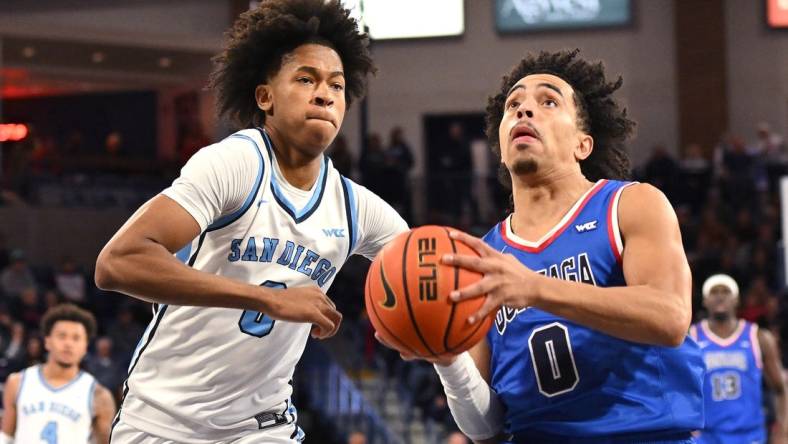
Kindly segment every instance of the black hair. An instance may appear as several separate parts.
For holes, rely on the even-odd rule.
[[[632,133],[636,123],[627,117],[626,109],[621,107],[611,95],[622,86],[623,81],[620,75],[614,82],[608,82],[605,76],[604,66],[601,62],[591,63],[577,57],[579,49],[569,51],[565,50],[553,53],[543,51],[536,54],[527,54],[503,79],[500,88],[496,94],[489,97],[486,112],[486,135],[491,148],[500,161],[499,127],[503,117],[505,103],[509,90],[523,77],[533,74],[551,74],[563,79],[573,88],[579,128],[594,138],[594,146],[591,155],[580,163],[581,170],[587,179],[594,181],[602,178],[613,179],[624,179],[630,176],[630,163],[624,142]],[[505,187],[511,189],[511,176],[504,164],[499,169],[499,179]]]
[[[345,80],[345,97],[348,104],[365,94],[367,75],[376,71],[369,53],[367,35],[359,32],[357,23],[338,0],[264,0],[259,7],[241,14],[226,34],[225,49],[213,59],[214,67],[208,86],[217,91],[217,105],[219,114],[228,116],[241,127],[261,126],[265,121],[265,113],[257,107],[255,95],[256,87],[265,82],[277,73],[281,67],[285,56],[303,44],[314,43],[329,47],[336,51],[342,61]]]
[[[69,321],[81,323],[85,329],[89,339],[95,335],[97,330],[96,320],[93,314],[73,304],[66,303],[57,305],[46,311],[41,320],[41,332],[45,338],[49,336],[56,322],[61,321]]]

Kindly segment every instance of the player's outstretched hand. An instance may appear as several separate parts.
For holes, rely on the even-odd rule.
[[[342,316],[340,312],[336,310],[335,304],[317,287],[310,286],[306,287],[293,287],[281,290],[272,290],[278,292],[275,298],[271,298],[270,308],[264,313],[273,319],[295,322],[313,323],[313,327],[311,333],[314,338],[323,339],[333,336],[338,330],[341,324]]]
[[[475,283],[451,292],[450,297],[454,302],[486,295],[486,300],[480,309],[468,318],[468,323],[475,323],[503,305],[512,308],[523,308],[530,305],[535,294],[535,289],[539,279],[545,279],[542,275],[534,272],[526,267],[513,256],[496,251],[481,239],[458,231],[451,231],[450,235],[453,239],[461,241],[475,250],[479,256],[453,254],[443,255],[442,263],[456,266],[483,274],[483,278]]]
[[[400,350],[386,342],[377,332],[374,333],[376,340],[385,346],[394,350],[400,353],[401,360],[410,361],[418,359],[427,361],[431,363],[436,364],[443,366],[448,366],[452,364],[456,359],[456,355],[451,356],[447,357],[440,357],[430,358],[422,357],[405,352]]]

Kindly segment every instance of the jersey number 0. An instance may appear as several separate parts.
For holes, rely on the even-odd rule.
[[[275,322],[275,320],[260,312],[249,310],[244,310],[239,320],[239,327],[242,332],[249,335],[261,338],[270,334]],[[283,283],[274,281],[267,280],[260,285],[263,286],[276,289],[286,289],[287,285]]]

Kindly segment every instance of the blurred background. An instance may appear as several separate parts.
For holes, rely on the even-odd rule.
[[[618,95],[639,125],[629,147],[636,180],[652,183],[667,194],[679,216],[685,248],[693,270],[695,318],[702,317],[699,287],[708,275],[723,271],[736,279],[741,289],[741,316],[773,331],[787,357],[788,322],[780,178],[788,171],[788,147],[783,137],[788,131],[788,2],[781,0],[358,0],[345,2],[369,28],[379,74],[371,81],[368,99],[350,108],[341,133],[329,152],[337,168],[390,201],[413,226],[431,223],[452,225],[481,235],[505,216],[508,198],[495,179],[496,164],[482,135],[486,97],[498,89],[502,75],[528,51],[580,48],[582,58],[603,60],[610,76],[620,74],[625,81]],[[237,15],[259,3],[246,0],[1,0],[0,5],[0,382],[9,374],[44,359],[37,323],[46,308],[64,300],[89,308],[99,319],[99,334],[84,365],[118,395],[131,354],[150,317],[150,306],[134,299],[94,288],[93,269],[98,251],[139,205],[170,184],[192,153],[236,130],[215,116],[213,93],[204,89],[213,56],[221,49],[222,35]],[[344,267],[329,292],[345,316],[339,336],[309,346],[297,370],[294,400],[308,442],[450,442],[465,443],[452,421],[439,383],[430,365],[404,362],[375,343],[363,306],[363,285],[368,261],[354,258]]]

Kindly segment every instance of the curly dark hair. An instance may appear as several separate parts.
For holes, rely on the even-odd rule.
[[[69,321],[81,323],[84,327],[87,333],[89,339],[95,335],[97,327],[95,318],[93,314],[73,304],[67,303],[63,303],[55,306],[46,311],[41,320],[41,331],[44,336],[49,336],[56,322],[61,321]]]
[[[508,75],[504,76],[498,93],[489,97],[486,112],[486,135],[491,148],[500,161],[501,153],[498,131],[504,112],[504,106],[508,91],[523,77],[533,74],[549,74],[557,76],[567,82],[573,89],[578,118],[578,127],[593,137],[594,145],[591,155],[580,163],[581,170],[587,179],[594,181],[602,178],[615,179],[624,179],[630,176],[630,164],[624,143],[632,133],[636,123],[627,117],[626,109],[622,108],[612,97],[613,93],[621,87],[623,81],[620,76],[614,82],[608,82],[605,77],[604,67],[601,62],[591,63],[577,57],[580,49],[566,50],[553,53],[543,51],[535,55],[530,53],[516,65]],[[502,164],[499,170],[499,179],[505,187],[511,188],[511,176],[506,167]]]
[[[213,58],[214,68],[209,81],[209,88],[216,90],[218,97],[217,104],[219,115],[226,115],[242,127],[261,126],[265,121],[265,113],[258,108],[255,97],[255,89],[278,72],[285,56],[303,44],[314,43],[333,48],[342,60],[346,85],[345,96],[349,105],[353,98],[362,97],[366,92],[367,75],[376,71],[369,53],[367,35],[359,32],[356,20],[349,17],[349,11],[343,7],[338,0],[264,0],[259,7],[241,14],[226,34],[226,41],[224,51]]]

